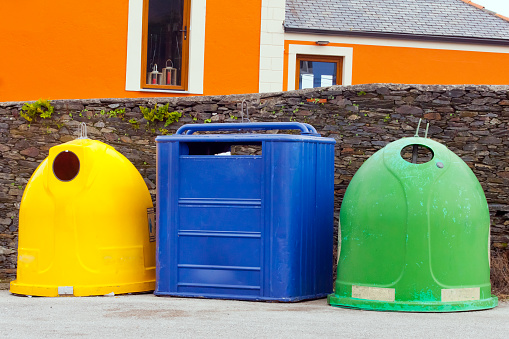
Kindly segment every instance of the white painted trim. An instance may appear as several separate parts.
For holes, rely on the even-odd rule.
[[[191,0],[189,36],[189,59],[188,82],[188,91],[197,94],[203,94],[204,70],[205,48],[205,33],[206,11],[206,0]]]
[[[334,56],[343,57],[342,81],[341,85],[352,85],[353,48],[347,47],[319,46],[321,45],[303,45],[289,44],[288,69],[288,90],[295,90],[296,74],[296,58],[297,54],[306,54],[315,55]]]
[[[126,90],[139,90],[140,88],[141,71],[142,23],[143,0],[129,0],[128,19],[128,28],[127,51],[126,74]]]
[[[464,51],[483,52],[504,53],[509,53],[509,47],[492,45],[470,44],[458,43],[436,42],[416,40],[392,39],[357,37],[353,37],[330,35],[317,35],[309,34],[285,33],[285,40],[310,41],[324,40],[333,43],[363,45],[398,47],[420,48],[429,49],[451,50]]]
[[[140,84],[141,74],[142,29],[143,9],[143,0],[129,0],[128,32],[127,49],[126,76],[126,91],[181,93],[203,94],[204,65],[205,47],[205,30],[206,8],[206,0],[192,0],[190,12],[190,24],[188,36],[189,42],[189,58],[188,87],[188,91],[181,91],[154,89],[142,89]]]

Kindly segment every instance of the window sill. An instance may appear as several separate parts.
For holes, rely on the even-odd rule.
[[[155,89],[154,89],[126,89],[126,91],[143,92],[165,93],[178,94],[189,94],[200,95],[204,93],[196,93],[188,91],[176,90]]]

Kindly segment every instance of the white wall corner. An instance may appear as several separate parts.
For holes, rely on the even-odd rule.
[[[267,57],[260,57],[260,72],[263,70],[271,70],[272,68],[272,59]]]
[[[260,35],[260,44],[263,45],[272,45],[273,41],[273,38],[274,34],[272,33],[265,33]]]
[[[260,50],[259,83],[259,92],[281,91],[283,86],[283,75],[284,41],[284,31],[283,24],[285,16],[285,0],[262,0],[261,17]]]
[[[284,62],[283,58],[271,58],[271,69],[274,71],[282,72],[283,70],[283,62]]]

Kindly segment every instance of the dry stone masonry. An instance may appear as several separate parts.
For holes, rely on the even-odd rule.
[[[0,102],[0,278],[15,275],[18,228],[18,212],[23,191],[31,175],[48,153],[49,147],[75,139],[78,135],[79,122],[87,123],[89,137],[110,144],[132,161],[141,173],[155,200],[155,174],[156,151],[154,139],[157,135],[174,133],[183,124],[210,122],[241,122],[241,101],[246,100],[251,121],[275,122],[280,121],[294,121],[311,123],[322,135],[336,139],[335,180],[335,227],[342,198],[351,178],[366,159],[388,143],[403,137],[413,136],[419,119],[430,123],[429,136],[444,144],[461,157],[475,173],[485,192],[490,207],[492,248],[507,248],[509,241],[509,86],[436,86],[384,84],[337,86],[288,92],[242,95],[178,98],[134,99],[57,100],[52,102],[56,110],[51,118],[30,123],[19,115],[23,102]],[[164,127],[164,122],[150,122],[143,118],[140,107],[169,104],[169,112],[179,112],[183,116],[176,122]]]

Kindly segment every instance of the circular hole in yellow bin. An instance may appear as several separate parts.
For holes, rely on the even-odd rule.
[[[423,164],[428,162],[433,159],[434,155],[433,151],[429,148],[423,145],[416,144],[412,144],[407,146],[402,149],[401,153],[401,157],[405,160],[411,163],[419,164]],[[414,156],[414,146],[417,150]]]
[[[55,175],[59,180],[64,181],[71,181],[76,177],[79,172],[80,168],[80,163],[79,158],[72,152],[67,150],[58,154],[55,158],[53,165],[53,171]]]

